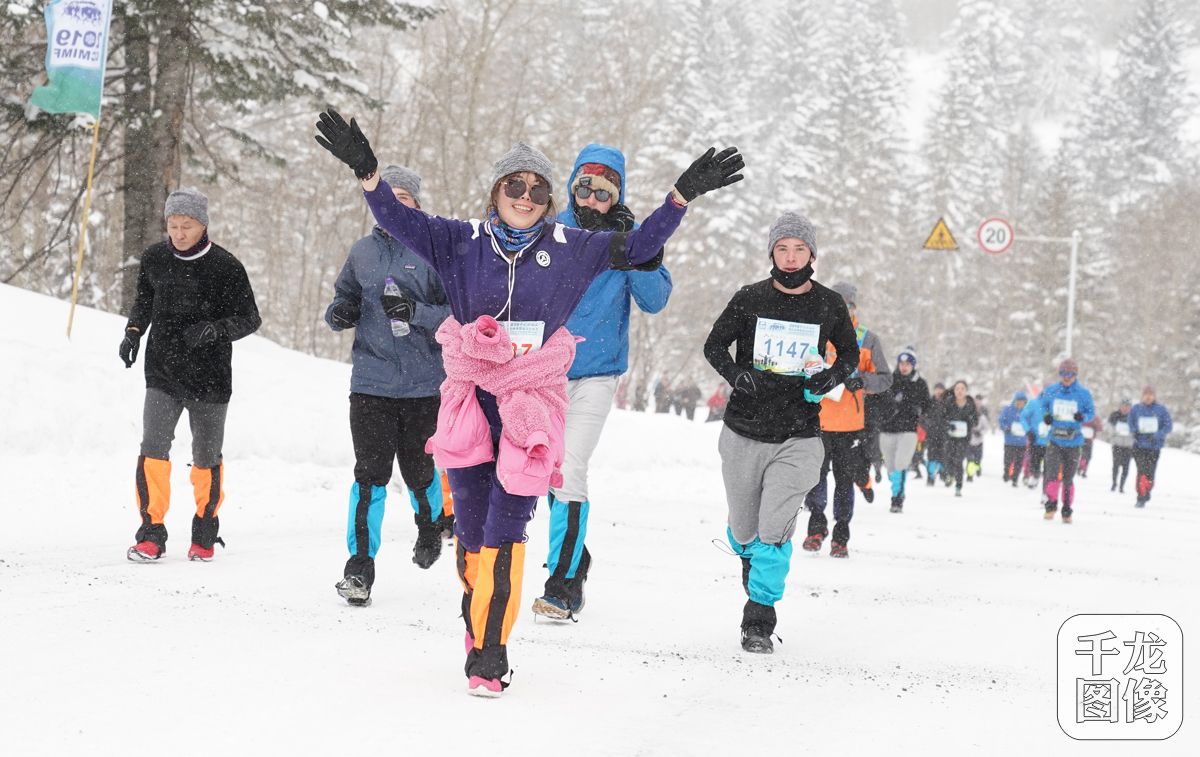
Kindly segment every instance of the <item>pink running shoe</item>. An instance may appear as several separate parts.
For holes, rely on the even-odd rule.
[[[148,562],[157,560],[161,558],[166,551],[156,543],[151,541],[142,541],[127,550],[127,559],[134,562]]]
[[[468,694],[481,697],[490,698],[499,698],[502,694],[504,687],[503,683],[498,679],[487,679],[477,676],[470,676],[468,683]]]

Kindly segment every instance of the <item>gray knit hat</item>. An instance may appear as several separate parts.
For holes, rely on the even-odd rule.
[[[805,242],[811,251],[814,258],[817,254],[817,250],[815,230],[807,218],[797,213],[791,212],[786,212],[775,221],[770,228],[769,234],[768,253],[769,257],[773,256],[773,248],[779,240],[787,238],[795,238]]]
[[[387,165],[379,174],[380,178],[385,181],[394,189],[398,188],[407,191],[420,205],[420,177],[417,173],[406,167],[397,165]]]
[[[857,301],[857,288],[852,284],[845,282],[838,282],[830,288],[842,297],[848,305],[856,305]]]
[[[494,164],[491,186],[495,187],[498,182],[510,174],[521,172],[532,172],[542,177],[550,186],[553,192],[553,164],[541,151],[523,142],[518,142]]]
[[[170,193],[166,201],[164,211],[164,220],[173,215],[181,215],[190,217],[196,220],[205,227],[209,227],[208,204],[208,198],[201,192],[193,188],[183,188]]]

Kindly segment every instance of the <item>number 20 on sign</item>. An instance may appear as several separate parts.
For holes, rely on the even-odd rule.
[[[1006,219],[995,217],[983,220],[977,231],[977,242],[982,250],[991,254],[1001,254],[1009,250],[1013,243],[1014,239],[1013,227]]]

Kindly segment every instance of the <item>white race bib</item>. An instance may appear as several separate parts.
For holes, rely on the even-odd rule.
[[[1078,411],[1078,407],[1077,402],[1073,400],[1055,399],[1052,405],[1052,414],[1055,420],[1062,421],[1073,421],[1075,415]]]
[[[1156,416],[1143,416],[1138,418],[1137,427],[1139,434],[1152,434],[1157,433],[1159,428],[1158,419]]]
[[[1095,430],[1090,426],[1083,426],[1081,430],[1084,439],[1093,439],[1095,435]]]
[[[515,358],[537,350],[543,345],[544,321],[506,321],[502,324],[509,336]]]
[[[1115,433],[1119,436],[1130,436],[1130,427],[1127,421],[1118,421],[1115,425]]]
[[[1022,424],[1018,423],[1014,423],[1011,427],[1010,431],[1011,435],[1016,436],[1024,436],[1026,432]]]
[[[816,324],[801,323],[758,317],[756,324],[753,353],[753,367],[759,370],[794,376],[814,374],[824,368],[824,361],[818,350],[820,326]]]
[[[968,434],[968,426],[966,421],[958,420],[953,420],[950,422],[949,435],[952,438],[966,438]]]

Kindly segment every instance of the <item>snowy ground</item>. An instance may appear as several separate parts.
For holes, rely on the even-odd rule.
[[[372,608],[348,608],[332,591],[344,559],[344,521],[352,461],[347,423],[348,366],[299,355],[252,336],[235,347],[235,391],[227,434],[227,497],[221,520],[228,547],[209,565],[184,559],[191,514],[186,423],[177,435],[168,554],[158,565],[133,565],[123,557],[137,524],[132,478],[140,433],[143,372],[123,368],[115,354],[123,322],[114,316],[81,309],[72,341],[64,338],[65,304],[0,285],[1,476],[7,483],[0,543],[0,754],[11,755],[222,754],[426,754],[463,749],[462,739],[488,739],[488,754],[679,755],[724,753],[979,754],[1196,754],[1196,725],[1188,722],[1166,742],[1076,742],[1059,731],[1055,709],[1056,633],[1076,613],[1164,613],[1176,619],[1186,634],[1200,627],[1194,580],[1198,566],[1196,456],[1167,451],[1154,501],[1144,512],[1107,490],[1108,447],[1099,445],[1093,476],[1082,482],[1075,525],[1043,522],[1035,493],[1000,486],[997,439],[988,443],[985,476],[956,501],[949,490],[913,487],[903,516],[860,502],[848,561],[797,551],[777,630],[784,640],[773,657],[747,657],[737,644],[742,595],[738,561],[711,543],[723,535],[724,505],[716,448],[718,424],[689,424],[682,418],[615,412],[594,462],[590,545],[597,558],[586,611],[578,625],[537,624],[525,609],[510,645],[515,681],[499,702],[465,696],[457,583],[447,554],[427,573],[409,562],[414,531],[406,502],[392,498]],[[524,608],[544,580],[545,513],[532,522]],[[1193,719],[1196,679],[1186,676]]]

